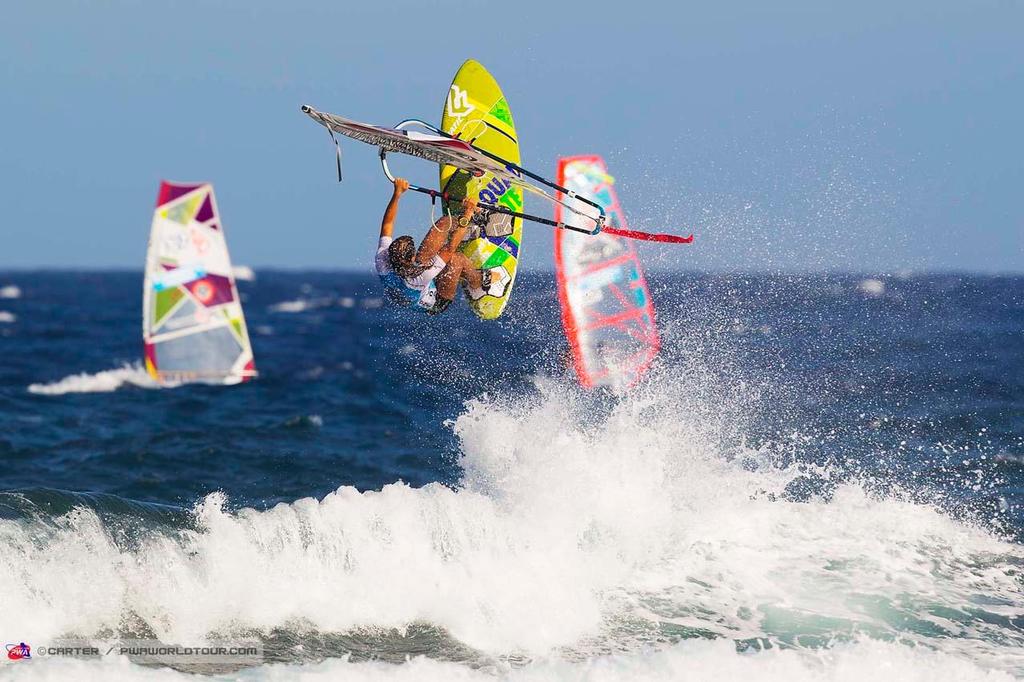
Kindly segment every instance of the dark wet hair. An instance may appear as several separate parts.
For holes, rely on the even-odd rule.
[[[414,239],[410,236],[400,236],[391,243],[388,249],[388,260],[391,267],[395,273],[402,277],[408,277],[415,276],[421,273],[424,268],[416,265],[414,260],[416,253]]]

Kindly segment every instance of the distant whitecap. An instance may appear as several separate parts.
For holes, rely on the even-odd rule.
[[[243,281],[253,281],[256,279],[256,275],[251,267],[244,265],[237,265],[232,267],[232,272],[236,280]]]
[[[884,281],[873,278],[868,278],[861,281],[858,285],[858,290],[863,294],[869,297],[880,297],[885,294],[886,288]]]

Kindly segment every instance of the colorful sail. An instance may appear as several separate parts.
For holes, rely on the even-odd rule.
[[[581,384],[588,389],[599,384],[623,390],[634,385],[651,365],[660,348],[653,304],[636,251],[630,241],[607,233],[591,236],[559,229],[555,234],[555,255],[558,289],[564,329],[571,348],[574,366]],[[559,159],[557,183],[570,191],[594,198],[604,208],[608,226],[627,230],[624,216],[604,161],[598,156],[576,156]],[[561,205],[555,204],[555,220],[572,224],[576,216],[571,212],[563,213]],[[574,199],[560,196],[571,205]]]
[[[152,222],[145,272],[143,306],[143,331],[146,370],[159,382],[197,382],[231,384],[242,382],[256,375],[252,350],[212,186],[208,184],[183,184],[162,182]]]
[[[518,182],[520,178],[504,164],[487,156],[469,142],[451,137],[383,127],[364,123],[333,114],[320,112],[308,106],[303,106],[303,112],[332,131],[378,147],[385,152],[396,152],[435,162],[443,166],[447,165],[477,174],[489,173],[509,183]]]
[[[490,213],[577,231],[596,234],[605,225],[599,204],[582,195],[571,205],[562,201],[562,211],[574,213],[584,227],[572,226],[522,212],[522,193],[526,192],[552,202],[560,202],[549,190],[561,191],[560,187],[519,165],[518,143],[507,102],[493,78],[477,61],[467,60],[457,73],[448,94],[442,118],[443,130],[418,119],[406,119],[391,129],[363,123],[337,115],[321,112],[308,105],[302,105],[302,111],[329,130],[336,147],[338,179],[342,179],[341,150],[334,132],[378,147],[383,171],[388,180],[394,181],[386,158],[389,153],[400,153],[436,162],[443,167],[441,190],[410,184],[408,189],[448,202],[458,199],[467,184],[480,185],[479,205]],[[676,236],[651,234],[633,231],[631,238],[676,242]],[[506,234],[511,221],[502,217],[501,228]],[[456,170],[465,171],[473,179],[466,182]],[[410,130],[411,125],[431,132],[427,133]],[[489,134],[496,131],[505,137],[494,137]],[[481,99],[494,102],[488,106],[482,104]],[[581,211],[575,207],[581,203],[586,206]]]

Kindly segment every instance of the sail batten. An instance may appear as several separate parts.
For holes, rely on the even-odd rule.
[[[197,381],[226,384],[240,383],[256,375],[252,350],[212,186],[207,183],[173,183],[164,181],[161,185],[153,216],[146,262],[143,303],[143,336],[147,371],[158,381],[171,382]]]

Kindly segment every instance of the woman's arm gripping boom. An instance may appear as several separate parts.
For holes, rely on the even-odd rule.
[[[381,226],[380,237],[392,237],[394,229],[394,222],[397,216],[398,206],[401,195],[409,189],[409,182],[401,178],[396,178],[394,182],[394,190],[383,217]]]

